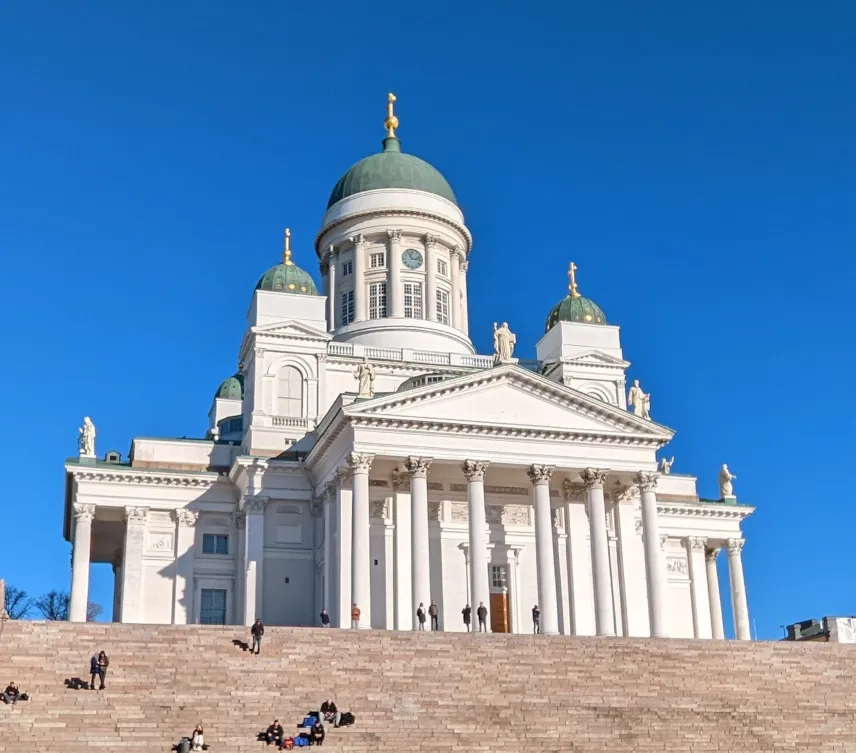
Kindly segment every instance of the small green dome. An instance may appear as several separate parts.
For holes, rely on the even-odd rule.
[[[546,321],[545,331],[549,331],[553,326],[562,321],[601,325],[607,324],[606,316],[600,307],[593,301],[583,296],[569,294],[552,309]]]
[[[244,379],[243,374],[238,373],[223,381],[216,392],[215,398],[225,399],[242,400],[244,395]]]
[[[306,272],[292,263],[281,263],[267,270],[258,282],[256,289],[260,290],[295,294],[318,295],[317,287],[311,276]]]
[[[346,197],[372,190],[386,188],[419,190],[439,196],[457,205],[456,198],[449,183],[438,170],[428,163],[414,156],[401,152],[399,139],[389,136],[383,142],[383,151],[369,156],[354,164],[335,185],[328,202],[328,208]]]

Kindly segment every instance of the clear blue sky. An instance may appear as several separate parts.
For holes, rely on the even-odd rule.
[[[631,372],[653,396],[653,417],[677,429],[675,472],[698,474],[701,495],[715,496],[718,465],[728,461],[741,499],[757,505],[744,554],[751,612],[761,637],[779,637],[781,624],[816,616],[855,613],[851,573],[855,507],[845,486],[854,453],[854,200],[856,196],[855,5],[843,2],[472,3],[116,2],[19,2],[0,6],[0,292],[6,435],[0,545],[8,579],[34,593],[69,585],[69,546],[62,541],[63,459],[75,453],[79,420],[89,413],[99,428],[98,451],[128,450],[133,435],[201,436],[215,386],[234,371],[247,307],[258,276],[280,257],[282,227],[292,227],[297,261],[319,277],[311,246],[332,186],[350,164],[380,147],[386,90],[398,93],[403,147],[441,168],[455,189],[476,240],[469,275],[471,331],[481,352],[489,352],[491,322],[507,319],[518,336],[519,356],[532,357],[548,311],[565,294],[567,263],[577,262],[580,287],[619,325]],[[110,607],[108,566],[93,568],[93,597]]]

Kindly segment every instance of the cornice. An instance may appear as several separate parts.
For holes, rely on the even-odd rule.
[[[90,468],[86,469],[75,469],[69,469],[76,481],[84,481],[100,483],[114,483],[145,486],[179,487],[205,489],[227,480],[226,474],[209,473],[190,476],[177,473],[170,473],[129,469],[120,473],[114,469],[104,470]]]
[[[754,507],[729,505],[714,503],[682,504],[666,503],[658,503],[657,507],[659,515],[682,517],[702,517],[728,519],[743,520],[754,512]]]

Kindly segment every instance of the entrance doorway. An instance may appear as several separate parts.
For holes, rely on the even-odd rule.
[[[507,567],[503,565],[490,565],[490,609],[491,631],[497,633],[511,633],[510,603],[507,579]]]
[[[226,625],[226,590],[216,589],[201,589],[200,624],[221,625]]]

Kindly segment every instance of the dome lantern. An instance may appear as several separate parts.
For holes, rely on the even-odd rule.
[[[575,263],[571,262],[568,270],[569,284],[569,294],[553,308],[547,318],[546,322],[545,331],[548,331],[560,321],[588,324],[601,325],[607,325],[606,316],[600,307],[593,301],[583,296],[579,293],[575,274],[578,268]]]
[[[281,263],[267,270],[256,285],[257,290],[295,294],[318,295],[317,287],[311,276],[293,263],[290,241],[291,235],[290,229],[286,228],[284,232],[284,242],[283,259]]]

